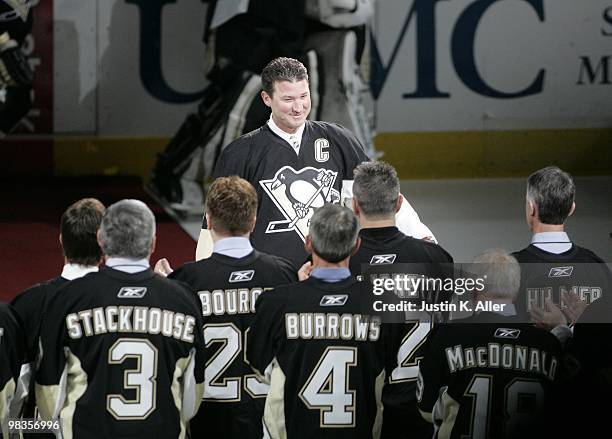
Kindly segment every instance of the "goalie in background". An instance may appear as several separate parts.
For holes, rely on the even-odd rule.
[[[309,70],[312,99],[311,119],[339,123],[355,134],[371,158],[376,156],[373,145],[373,118],[367,104],[371,102],[369,88],[363,78],[361,63],[367,48],[367,24],[373,13],[374,0],[246,0],[239,1],[220,0],[209,0],[205,39],[207,50],[206,60],[208,85],[196,112],[188,115],[185,121],[163,152],[158,155],[147,189],[166,207],[178,213],[202,215],[204,198],[203,183],[209,179],[223,148],[236,138],[265,124],[269,117],[269,111],[259,97],[261,80],[259,74],[267,63],[280,56],[295,58],[303,62]]]
[[[11,132],[28,112],[31,106],[31,90],[34,74],[27,58],[22,51],[22,46],[26,37],[32,29],[32,16],[30,9],[35,2],[24,0],[0,0],[0,140]]]

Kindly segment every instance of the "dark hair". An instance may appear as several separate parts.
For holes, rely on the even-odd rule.
[[[303,80],[308,81],[308,73],[306,67],[299,61],[292,58],[280,57],[273,60],[264,67],[261,76],[262,88],[271,98],[273,95],[275,82],[285,81],[292,82],[297,82]]]
[[[354,176],[353,193],[360,209],[366,217],[377,218],[383,218],[395,214],[395,210],[400,191],[400,183],[395,169],[389,164],[381,161],[363,162],[354,169]]]
[[[247,181],[237,176],[217,178],[212,184],[209,189],[206,198],[206,211],[214,221],[214,227],[224,234],[235,236],[243,235],[250,232],[256,215],[258,203],[257,193],[251,184]]]
[[[78,201],[69,206],[61,216],[60,225],[60,230],[62,241],[63,253],[68,262],[81,265],[92,266],[99,264],[102,256],[102,252],[98,244],[96,235],[105,212],[105,207],[99,200],[92,198],[86,198]]]
[[[559,225],[563,224],[569,215],[574,201],[575,191],[575,186],[572,177],[567,173],[555,166],[549,166],[535,172],[528,177],[527,184],[527,198],[534,203],[537,207],[539,221],[545,224],[555,225]]]
[[[358,223],[357,219],[351,210],[345,207],[335,204],[326,204],[321,207],[316,209],[311,219],[309,230],[309,236],[315,253],[324,260],[331,263],[336,263],[345,259],[350,255],[355,246],[358,232]]]

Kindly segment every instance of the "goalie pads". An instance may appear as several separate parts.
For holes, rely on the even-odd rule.
[[[369,89],[362,79],[359,66],[356,61],[357,45],[357,40],[355,32],[334,30],[315,33],[309,36],[306,45],[309,54],[316,53],[316,68],[309,69],[311,81],[311,93],[313,97],[313,111],[315,107],[315,92],[317,113],[311,113],[311,118],[339,123],[354,133],[363,145],[368,156],[374,158],[378,155],[374,149],[373,140],[373,116],[370,104],[371,98]]]
[[[314,20],[319,21],[333,28],[349,28],[362,25],[368,22],[373,15],[374,11],[374,0],[306,0],[306,16]]]
[[[29,86],[32,84],[34,73],[20,47],[17,41],[10,38],[8,32],[0,34],[0,85],[16,87],[23,86]]]

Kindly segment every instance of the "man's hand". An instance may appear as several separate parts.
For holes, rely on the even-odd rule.
[[[572,324],[576,323],[588,305],[575,294],[573,293],[564,292],[562,297],[567,307],[564,312],[568,319]]]
[[[27,59],[16,41],[10,38],[9,34],[6,32],[0,35],[0,85],[15,86],[13,87],[29,86],[32,84],[34,73],[30,67]]]
[[[302,265],[302,266],[298,271],[298,277],[299,281],[303,281],[309,278],[312,271],[312,262],[309,261]]]
[[[157,261],[154,268],[154,272],[160,275],[160,276],[167,277],[171,272],[172,274],[173,270],[170,265],[168,260],[166,258],[162,258]]]
[[[534,305],[530,312],[532,320],[536,327],[549,331],[555,327],[561,325],[567,325],[567,319],[561,310],[554,304],[550,298],[546,298],[544,310]]]

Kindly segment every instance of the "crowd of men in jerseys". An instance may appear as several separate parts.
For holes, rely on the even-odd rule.
[[[312,258],[299,269],[284,259],[252,248],[248,238],[256,223],[257,195],[250,183],[236,176],[216,178],[206,196],[205,215],[214,243],[213,256],[172,269],[164,259],[152,270],[149,259],[155,247],[155,217],[149,208],[139,200],[123,200],[105,208],[97,199],[83,199],[70,206],[61,217],[60,238],[66,261],[61,276],[26,290],[0,311],[1,380],[0,409],[4,437],[9,437],[7,419],[30,418],[59,419],[63,438],[141,438],[310,438],[521,437],[584,436],[586,429],[605,429],[612,369],[611,296],[606,289],[610,274],[604,262],[593,253],[570,242],[563,225],[575,208],[573,178],[555,166],[534,172],[527,180],[526,217],[534,238],[528,247],[511,255],[501,250],[486,251],[474,259],[477,274],[487,282],[470,300],[504,305],[501,312],[484,311],[450,322],[446,313],[394,314],[394,318],[372,311],[372,277],[388,275],[399,264],[410,264],[413,276],[445,276],[452,258],[440,245],[401,234],[395,225],[395,214],[401,204],[399,181],[393,166],[372,160],[355,167],[352,209],[329,203],[315,210],[304,245]],[[388,303],[399,303],[399,297],[389,291],[381,296]],[[538,324],[527,323],[526,313]]]

